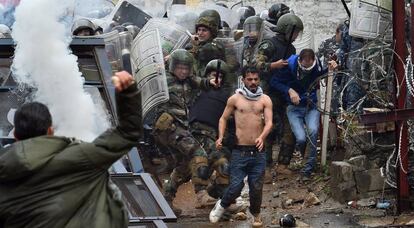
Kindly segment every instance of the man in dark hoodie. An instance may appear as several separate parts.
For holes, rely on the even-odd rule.
[[[139,93],[131,75],[126,72],[119,72],[113,77],[117,95],[119,125],[103,133],[91,143],[82,142],[72,138],[53,136],[52,120],[49,110],[45,105],[36,102],[24,104],[16,113],[14,118],[15,128],[15,137],[17,142],[0,150],[0,227],[59,227],[74,228],[85,227],[106,228],[128,227],[127,213],[121,199],[119,190],[109,177],[108,168],[130,150],[136,143],[140,136],[141,124],[141,102]]]

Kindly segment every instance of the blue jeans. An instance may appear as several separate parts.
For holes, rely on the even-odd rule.
[[[303,148],[306,146],[306,142],[308,138],[310,139],[309,143],[310,149],[309,155],[305,165],[302,171],[302,175],[309,177],[313,170],[316,163],[317,155],[317,142],[319,126],[320,118],[320,114],[316,107],[297,106],[293,105],[289,105],[287,108],[287,114],[292,131],[296,138],[296,143],[299,148]]]
[[[234,203],[235,199],[240,196],[241,191],[244,186],[244,179],[247,175],[248,179],[249,189],[250,207],[250,211],[253,215],[257,215],[260,213],[260,209],[262,201],[263,182],[266,164],[266,153],[263,151],[258,153],[257,149],[254,150],[240,149],[236,147],[232,152],[230,164],[230,183],[228,187],[225,191],[222,199],[221,200],[221,207],[227,208],[230,204]],[[253,148],[256,146],[252,146]]]

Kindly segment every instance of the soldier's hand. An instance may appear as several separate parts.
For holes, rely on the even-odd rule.
[[[199,43],[199,39],[197,35],[191,35],[191,43],[193,46],[197,46]]]
[[[214,78],[210,79],[209,83],[211,83],[209,84],[215,88],[219,88],[220,87],[220,83],[218,81],[216,84],[216,80],[217,79]]]
[[[135,82],[133,77],[132,76],[132,75],[125,71],[120,71],[122,72],[116,72],[114,76],[112,76],[112,82],[114,85],[117,92],[120,92],[126,89],[130,86]]]
[[[334,70],[338,68],[338,65],[336,61],[332,60],[328,62],[328,70],[330,71]]]
[[[271,63],[270,66],[271,69],[280,69],[288,65],[288,64],[287,60],[280,59],[280,60]]]
[[[300,97],[298,93],[294,90],[291,87],[288,92],[292,103],[295,105],[298,105],[300,102]]]
[[[259,151],[263,151],[262,150],[264,146],[264,142],[262,138],[260,137],[255,140],[256,146]]]
[[[223,145],[222,146],[222,141],[223,139],[222,138],[218,138],[216,141],[216,148],[217,150],[221,150]]]

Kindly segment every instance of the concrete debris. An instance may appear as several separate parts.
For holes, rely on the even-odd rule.
[[[273,198],[275,198],[279,197],[280,193],[277,191],[276,191],[272,193]]]
[[[304,202],[303,205],[305,207],[309,207],[315,205],[319,205],[321,203],[318,197],[312,192],[310,192],[307,197],[306,197]]]
[[[356,186],[353,173],[352,165],[346,162],[332,162],[330,168],[331,179],[330,182],[330,190],[332,198],[342,203],[355,199],[357,195]]]
[[[369,169],[371,170],[367,170],[358,172],[354,172],[356,184],[359,193],[364,193],[374,191],[380,191],[383,189],[384,185],[384,179],[381,175],[380,169]]]

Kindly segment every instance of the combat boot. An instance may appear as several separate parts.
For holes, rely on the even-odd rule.
[[[266,184],[271,184],[273,181],[272,173],[271,172],[271,168],[267,168],[265,169],[264,182]]]
[[[252,227],[257,228],[263,227],[263,223],[260,215],[254,215],[253,224],[252,222]]]
[[[279,164],[278,165],[276,169],[276,171],[278,174],[291,175],[292,175],[292,171],[288,169],[288,166],[287,165]]]
[[[209,206],[211,206],[215,204],[217,200],[214,198],[208,195],[208,192],[205,190],[200,190],[198,193],[197,191],[196,198],[197,196],[195,208],[199,209],[202,208]]]

